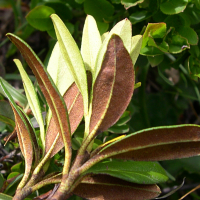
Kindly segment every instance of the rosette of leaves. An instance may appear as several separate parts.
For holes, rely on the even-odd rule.
[[[17,47],[32,70],[49,106],[48,116],[45,124],[42,119],[42,111],[37,94],[32,84],[19,60],[15,60],[22,77],[27,98],[33,114],[39,125],[40,137],[36,136],[34,127],[26,114],[15,102],[2,82],[1,86],[8,98],[14,112],[16,128],[21,151],[25,161],[25,172],[17,188],[13,200],[19,200],[25,198],[35,191],[47,185],[55,184],[55,188],[37,198],[60,199],[67,199],[74,194],[87,199],[131,199],[138,200],[155,198],[161,193],[157,184],[168,180],[168,174],[156,161],[194,156],[199,154],[200,148],[200,127],[196,125],[183,125],[167,127],[159,127],[147,129],[126,135],[122,135],[98,146],[93,150],[93,144],[96,137],[104,131],[115,125],[125,111],[132,97],[135,85],[134,65],[139,54],[142,43],[142,35],[132,36],[131,23],[126,19],[116,24],[111,31],[101,36],[93,17],[88,15],[84,25],[81,49],[80,51],[70,33],[62,21],[56,14],[51,15],[58,41],[53,50],[47,70],[31,48],[23,40],[10,33],[6,35]],[[53,158],[64,146],[64,165],[57,171],[49,173],[50,163]],[[73,134],[81,122],[85,124],[80,147],[77,151],[72,152]],[[5,189],[5,197],[9,198],[7,194]]]

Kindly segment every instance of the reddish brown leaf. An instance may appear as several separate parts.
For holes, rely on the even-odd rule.
[[[120,117],[123,113],[127,107],[131,99],[133,93],[134,87],[134,71],[132,61],[130,56],[128,52],[124,46],[122,41],[120,37],[116,35],[113,35],[110,40],[108,44],[107,50],[101,69],[95,82],[93,90],[92,113],[90,125],[90,133],[95,129],[98,134],[107,129],[115,123]]]
[[[106,175],[96,175],[88,177],[87,177],[83,179],[81,183],[77,186],[73,192],[75,194],[84,198],[91,200],[137,200],[152,199],[156,197],[160,194],[160,190],[158,186],[156,185],[143,185],[131,183],[123,180]]]
[[[69,168],[71,157],[71,137],[69,123],[66,106],[65,105],[64,101],[48,73],[42,63],[36,55],[32,50],[26,43],[16,36],[12,34],[8,33],[10,34],[7,34],[8,38],[13,42],[20,51],[26,61],[33,72],[45,97],[54,117],[55,121],[56,124],[60,134],[62,135],[65,145],[66,164],[66,168]]]
[[[25,159],[25,172],[23,178],[20,183],[18,187],[18,188],[22,188],[25,184],[27,181],[30,174],[32,165],[33,157],[33,148],[32,141],[31,137],[30,130],[29,131],[26,125],[18,113],[12,105],[11,103],[15,117],[15,121],[17,130],[17,134],[20,146],[20,148]]]
[[[148,129],[131,134],[100,149],[94,159],[100,158],[114,157],[112,158],[129,159],[139,161],[149,161],[164,160],[181,158],[194,156],[200,154],[200,127],[196,125],[181,125],[179,126],[165,127],[161,127]]]
[[[72,135],[77,128],[82,119],[84,113],[83,100],[82,96],[78,88],[74,82],[66,92],[63,97],[65,102],[67,106],[70,124],[71,129],[71,133]],[[56,125],[54,117],[51,118],[46,136],[45,152],[47,153],[48,151],[51,147],[58,133],[58,129]],[[59,138],[51,154],[51,157],[55,155],[57,152],[63,148],[64,144],[61,136],[59,136]]]

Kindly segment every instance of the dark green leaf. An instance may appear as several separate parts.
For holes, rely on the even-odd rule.
[[[52,14],[56,12],[50,7],[46,6],[41,5],[43,6],[38,6],[31,10],[28,14],[26,18],[29,23],[35,28],[41,30],[39,31],[44,31],[52,29],[53,25],[51,20],[50,17],[51,13]]]
[[[126,9],[129,9],[131,7],[136,6],[136,5],[141,3],[145,1],[143,0],[121,0],[121,4],[123,4]]]
[[[13,198],[14,197],[1,193],[0,194],[0,199],[5,200],[12,200]]]
[[[84,5],[84,9],[85,13],[86,13],[93,16],[97,21],[103,21],[103,19],[107,19],[108,17],[112,16],[114,12],[114,8],[113,5],[108,2],[109,1],[103,0],[95,0],[95,2],[92,0],[85,0]]]
[[[177,1],[171,0],[167,0],[160,4],[160,10],[165,14],[171,15],[176,14],[182,12],[183,12],[187,5],[188,1],[189,0],[175,0]]]
[[[129,20],[130,20],[132,24],[135,24],[140,22],[146,19],[152,15],[147,11],[145,10],[143,11],[135,12],[129,16]]]
[[[129,182],[140,184],[154,184],[164,182],[166,182],[168,179],[167,175],[165,171],[160,165],[159,163],[155,162],[146,162],[126,161],[119,161],[114,160],[110,161],[105,161],[101,163],[98,163],[89,169],[86,173],[87,174],[91,174],[89,173],[96,174],[104,174],[112,176]]]
[[[158,66],[163,60],[164,59],[164,55],[159,55],[157,56],[147,56],[148,60],[150,63],[152,67]]]

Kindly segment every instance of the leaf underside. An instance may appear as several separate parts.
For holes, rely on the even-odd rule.
[[[69,118],[71,131],[71,133],[72,135],[80,123],[83,117],[84,110],[83,105],[83,99],[81,94],[78,88],[75,83],[73,83],[66,92],[63,97],[67,107],[68,111]],[[52,117],[50,121],[46,136],[46,140],[45,148],[46,146],[45,152],[47,153],[51,147],[58,133],[58,129],[54,119],[54,117]],[[51,157],[53,157],[58,151],[62,149],[64,145],[61,135],[60,134],[57,142],[51,154]]]
[[[71,151],[70,149],[71,143],[71,138],[69,123],[67,114],[67,110],[64,101],[61,96],[51,78],[42,63],[36,55],[32,50],[26,43],[16,36],[12,34],[8,33],[10,34],[7,34],[8,38],[12,41],[19,50],[33,72],[45,97],[50,108],[52,112],[57,126],[59,131],[64,139],[68,150]]]
[[[84,198],[91,200],[127,200],[127,199],[132,200],[137,200],[152,199],[156,197],[160,194],[160,190],[158,186],[154,184],[152,185],[148,185],[136,184],[125,181],[120,179],[105,175],[95,175],[84,178],[82,181],[75,189],[73,193]]]
[[[93,91],[92,110],[92,114],[90,124],[90,132],[96,130],[98,134],[106,130],[116,122],[120,117],[123,113],[127,107],[131,99],[133,93],[134,87],[134,73],[132,61],[129,54],[124,46],[122,41],[119,36],[113,35],[109,41],[107,49],[101,69],[95,82]]]
[[[180,126],[162,127],[152,128],[144,130],[131,134],[108,145],[99,149],[99,153],[98,153],[93,157],[97,157],[108,158],[109,157],[121,159],[126,159],[138,161],[152,161],[165,160],[195,156],[200,154],[200,127],[196,125],[178,125]]]

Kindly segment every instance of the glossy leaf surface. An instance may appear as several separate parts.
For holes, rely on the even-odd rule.
[[[31,10],[26,17],[26,18],[30,25],[37,29],[39,29],[41,31],[46,31],[51,29],[52,27],[52,23],[50,17],[51,14],[55,13],[54,9],[53,9],[50,7],[42,5],[43,6],[38,6]]]
[[[189,157],[199,155],[200,149],[200,127],[196,125],[178,125],[180,126],[163,127],[159,127],[147,129],[131,134],[108,145],[103,148],[96,157],[109,157],[139,161],[150,161],[167,160],[172,159]]]
[[[121,161],[114,160],[110,161],[105,161],[101,163],[98,163],[89,169],[86,173],[99,174],[104,174],[108,175],[128,181],[133,183],[142,184],[155,184],[163,182],[166,182],[168,179],[167,175],[165,171],[160,165],[159,163],[155,162],[148,162],[128,161]]]
[[[101,69],[94,85],[93,92],[92,110],[92,114],[90,124],[90,132],[94,130],[98,132],[98,134],[107,129],[115,123],[121,116],[127,107],[131,99],[133,93],[134,87],[134,73],[132,61],[129,54],[124,46],[122,41],[119,36],[113,35],[108,45],[107,50]]]
[[[188,1],[189,0],[175,0],[177,1],[171,0],[167,0],[169,1],[164,1],[164,2],[160,4],[160,10],[165,14],[171,15],[176,14],[182,12],[183,12],[187,5]]]
[[[121,0],[121,2],[127,10],[129,8],[135,6],[136,6],[136,5],[141,3],[145,0]]]
[[[152,199],[156,197],[160,194],[160,190],[158,186],[156,185],[143,185],[131,183],[120,179],[105,175],[95,175],[93,176],[87,177],[83,179],[81,183],[77,186],[73,192],[75,194],[84,198],[91,200],[127,200],[127,199],[132,200],[139,200]]]

